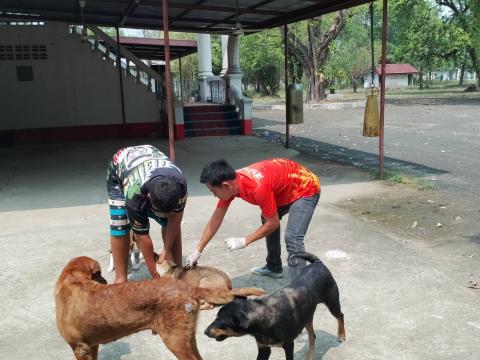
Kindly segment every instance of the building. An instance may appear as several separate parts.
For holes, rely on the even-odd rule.
[[[386,88],[395,88],[413,86],[414,76],[420,72],[416,68],[409,64],[386,64],[386,75],[385,84]],[[374,85],[379,88],[379,76],[381,73],[381,66],[379,64],[375,70]],[[370,87],[371,81],[371,73],[365,75],[364,82],[364,88]]]

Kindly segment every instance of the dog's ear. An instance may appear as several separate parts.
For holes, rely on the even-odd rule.
[[[240,311],[241,312],[236,313],[234,317],[233,318],[234,325],[238,326],[239,328],[240,329],[245,330],[249,328],[250,322],[247,316],[244,312]]]
[[[103,277],[101,274],[101,271],[100,271],[93,273],[91,279],[99,283],[103,284],[107,284],[107,282]]]

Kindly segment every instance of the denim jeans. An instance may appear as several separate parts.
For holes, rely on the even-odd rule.
[[[320,193],[312,196],[301,198],[290,204],[277,208],[278,215],[280,219],[288,213],[289,215],[288,221],[284,236],[288,255],[305,251],[304,238],[313,214],[320,197]],[[267,254],[266,263],[267,268],[273,272],[282,272],[282,266],[281,254],[280,231],[280,225],[276,230],[266,237]],[[297,267],[289,266],[289,274],[291,281],[302,271],[305,266],[305,261],[300,259],[296,259]],[[262,216],[262,224],[266,221]]]

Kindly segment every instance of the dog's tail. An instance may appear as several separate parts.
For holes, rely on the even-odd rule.
[[[192,297],[200,300],[204,300],[212,304],[217,305],[221,305],[226,304],[234,300],[235,297],[258,296],[265,295],[266,293],[263,289],[251,287],[252,288],[235,288],[227,290],[223,289],[208,288],[195,287],[193,290]]]
[[[316,256],[310,253],[306,252],[303,252],[299,253],[295,253],[291,254],[288,258],[288,262],[289,266],[293,266],[294,267],[298,265],[296,261],[293,259],[298,258],[300,258],[310,262],[311,263],[322,263],[320,259]]]

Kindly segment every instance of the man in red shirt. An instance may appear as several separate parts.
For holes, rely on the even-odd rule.
[[[271,159],[258,162],[236,171],[224,160],[214,161],[206,165],[202,172],[200,179],[219,200],[216,208],[206,226],[201,239],[193,253],[187,259],[187,265],[192,266],[198,261],[204,248],[217,232],[221,224],[230,204],[236,196],[252,204],[260,206],[261,211],[262,225],[250,234],[244,237],[234,237],[224,240],[229,250],[238,250],[266,236],[267,253],[266,266],[251,269],[254,274],[275,277],[282,277],[282,269],[280,235],[280,220],[285,214],[290,213],[285,233],[286,248],[289,255],[304,251],[304,237],[320,196],[320,183],[317,177],[309,170],[300,164],[288,159]],[[305,266],[305,262],[298,261],[300,266],[289,266],[290,278],[293,280]]]

